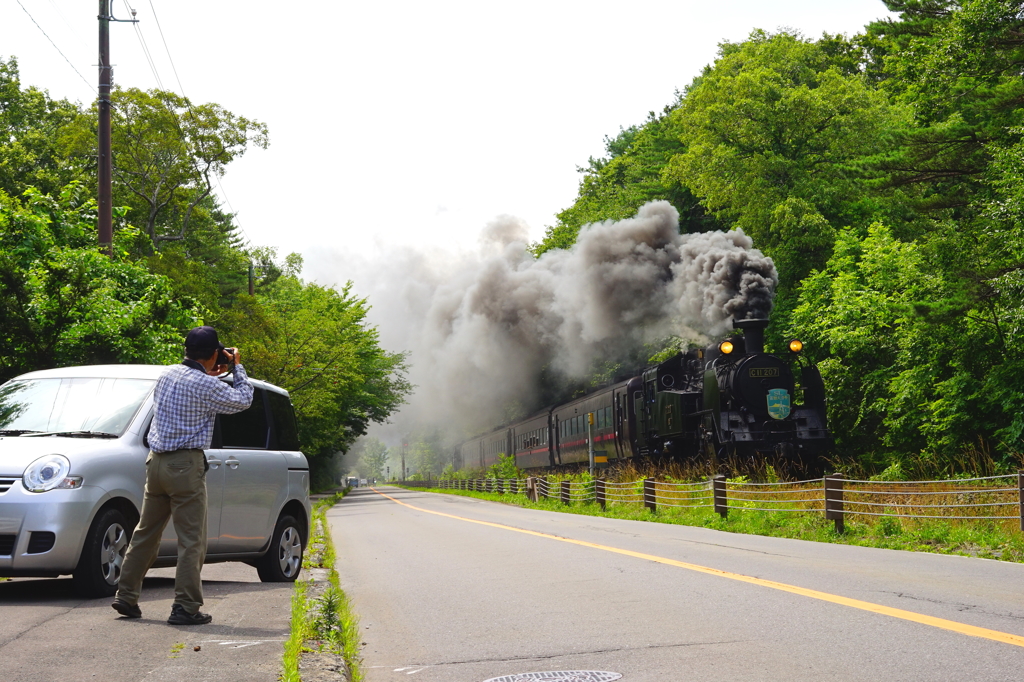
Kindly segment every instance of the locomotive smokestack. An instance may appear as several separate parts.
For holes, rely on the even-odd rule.
[[[769,323],[769,319],[746,319],[744,320],[734,320],[734,328],[741,329],[744,331],[744,337],[746,352],[752,354],[759,354],[764,352],[764,330]]]

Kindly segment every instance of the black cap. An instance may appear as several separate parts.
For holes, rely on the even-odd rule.
[[[219,342],[217,333],[215,329],[209,326],[201,326],[192,329],[188,334],[185,341],[186,348],[205,349],[224,349],[224,346]]]

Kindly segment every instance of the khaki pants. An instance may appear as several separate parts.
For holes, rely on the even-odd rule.
[[[162,453],[149,453],[146,463],[147,472],[144,498],[140,521],[135,530],[123,565],[116,598],[128,604],[137,604],[145,575],[157,558],[161,537],[169,519],[172,519],[178,542],[178,556],[175,581],[175,603],[180,604],[189,614],[197,612],[203,603],[202,585],[200,574],[205,559],[207,544],[207,497],[204,451],[196,449],[183,449]]]

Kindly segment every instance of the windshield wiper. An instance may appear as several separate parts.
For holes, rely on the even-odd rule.
[[[0,436],[20,436],[24,434],[39,433],[38,431],[23,429],[4,429],[0,431]]]
[[[93,438],[91,437],[102,438],[119,438],[119,435],[103,432],[77,430],[79,431],[63,431],[41,432],[32,432],[25,434],[29,437],[42,436],[55,436],[78,437]]]

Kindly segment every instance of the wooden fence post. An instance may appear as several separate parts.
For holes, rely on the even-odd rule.
[[[566,505],[570,505],[570,482],[567,480],[563,480],[560,485],[560,496],[562,504]]]
[[[643,490],[644,506],[653,513],[657,511],[655,479],[653,478],[648,478],[643,480]]]
[[[606,498],[605,479],[601,478],[595,479],[595,500],[601,506],[602,511],[606,511]]]
[[[728,515],[728,504],[726,482],[726,477],[723,475],[717,475],[712,478],[712,484],[714,507],[715,512],[719,514],[724,520]]]
[[[1020,523],[1020,527],[1023,532],[1024,530],[1024,471],[1018,471],[1018,478],[1019,501]]]
[[[835,524],[836,533],[843,533],[845,530],[843,482],[844,478],[842,474],[832,474],[824,478],[825,514],[827,520],[833,520]]]

